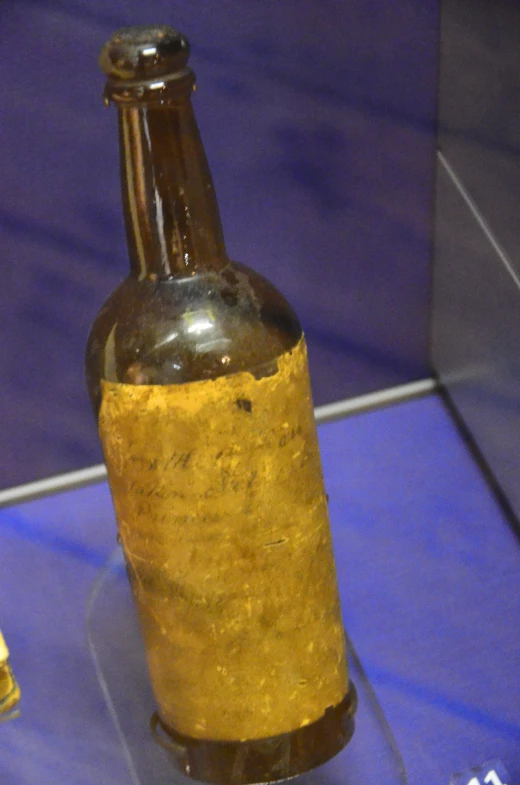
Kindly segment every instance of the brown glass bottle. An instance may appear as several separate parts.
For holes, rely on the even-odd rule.
[[[227,258],[211,178],[190,103],[195,77],[187,65],[187,40],[168,27],[134,27],[117,31],[101,52],[100,64],[108,79],[104,97],[118,107],[123,205],[131,271],[98,313],[89,337],[86,355],[88,387],[98,423],[121,540],[144,641],[163,737],[179,767],[194,779],[230,784],[282,780],[324,762],[345,745],[353,732],[354,692],[348,685],[343,635],[302,331],[293,310],[268,280]]]

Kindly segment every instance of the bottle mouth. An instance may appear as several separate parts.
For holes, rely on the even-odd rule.
[[[142,25],[122,28],[116,31],[101,49],[99,60],[100,67],[107,77],[104,93],[105,104],[112,103],[129,105],[147,103],[162,104],[171,102],[176,97],[194,88],[195,78],[192,70],[187,65],[190,49],[188,41],[182,34],[170,27],[162,25]]]

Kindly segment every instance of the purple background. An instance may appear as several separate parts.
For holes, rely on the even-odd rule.
[[[188,2],[75,0],[46,2],[5,0],[0,7],[0,97],[2,105],[0,160],[0,234],[3,252],[1,293],[0,406],[5,415],[0,438],[0,488],[100,461],[96,435],[84,388],[82,358],[88,327],[103,300],[127,271],[120,207],[115,112],[101,106],[102,78],[96,64],[98,49],[115,27],[128,23],[157,21],[174,24],[190,38],[199,87],[194,103],[217,188],[230,255],[269,276],[287,296],[301,317],[309,342],[315,403],[322,403],[419,378],[426,374],[437,23],[437,0],[311,0]]]

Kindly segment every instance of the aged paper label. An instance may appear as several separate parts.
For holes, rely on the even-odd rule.
[[[347,691],[345,651],[324,491],[308,379],[304,340],[279,359],[276,374],[259,379],[247,372],[181,385],[130,385],[103,381],[99,426],[120,535],[145,643],[150,674],[161,717],[168,726],[188,736],[218,740],[258,739],[285,733],[317,720],[328,707],[340,703]]]

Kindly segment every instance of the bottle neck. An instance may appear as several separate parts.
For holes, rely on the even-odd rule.
[[[190,276],[200,270],[219,269],[226,265],[227,260],[219,214],[210,173],[189,96],[185,96],[173,105],[159,106],[123,107],[118,110],[121,163],[121,184],[127,239],[132,269],[139,278],[152,277]]]

